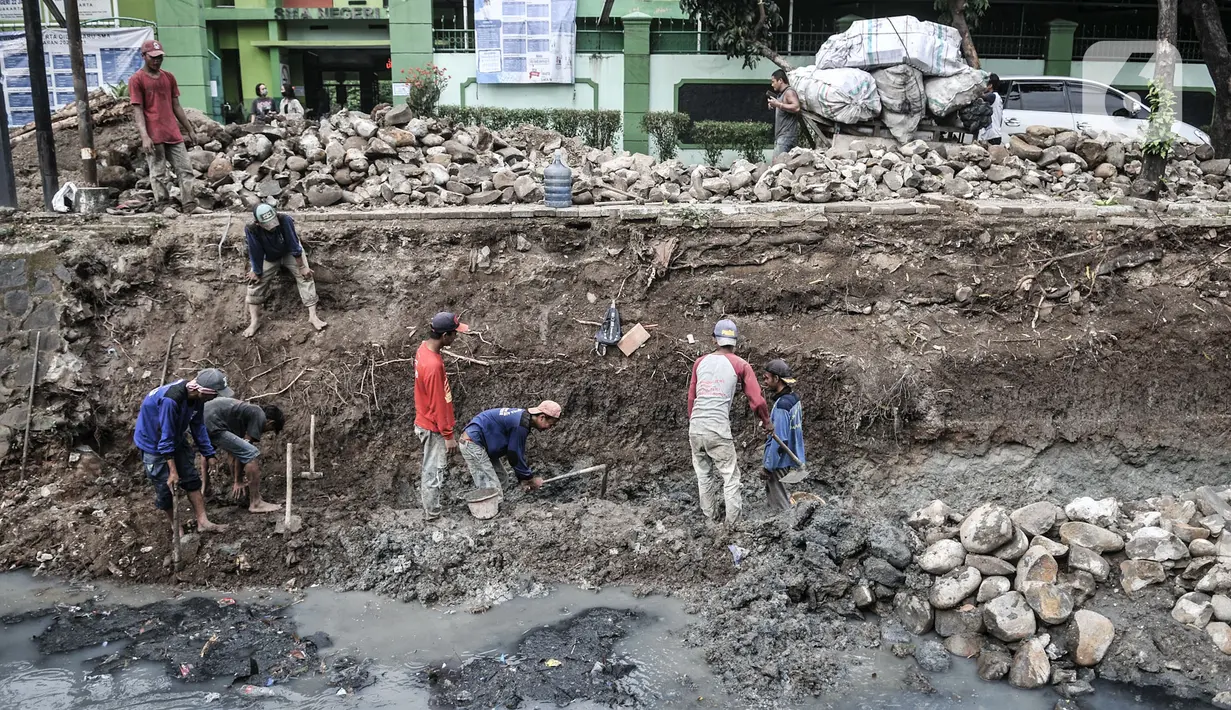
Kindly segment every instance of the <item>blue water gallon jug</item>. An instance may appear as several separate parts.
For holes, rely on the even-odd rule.
[[[546,207],[557,208],[567,208],[572,206],[573,173],[571,169],[562,162],[562,151],[557,149],[553,163],[544,170],[544,181],[545,201]]]

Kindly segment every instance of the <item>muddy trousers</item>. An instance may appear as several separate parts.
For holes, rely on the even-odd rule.
[[[689,437],[693,464],[698,483],[700,505],[703,512],[711,521],[719,522],[718,500],[720,493],[725,501],[726,524],[732,524],[739,520],[742,509],[742,492],[736,452],[732,439],[709,433],[690,433]]]
[[[247,287],[246,303],[259,305],[265,302],[273,285],[273,281],[281,267],[288,269],[295,278],[299,295],[304,306],[309,307],[317,305],[318,299],[314,280],[303,278],[294,256],[287,254],[280,258],[277,262],[263,261],[262,273],[257,283]],[[309,263],[305,252],[302,256],[305,266]]]
[[[441,502],[443,481],[447,468],[447,451],[444,437],[438,433],[415,426],[415,433],[423,447],[423,460],[421,470],[421,502],[424,513],[428,518],[440,516],[442,510]]]
[[[459,448],[463,458],[472,476],[473,483],[476,489],[490,488],[500,490],[503,497],[503,486],[494,463],[484,447],[466,438],[462,438],[459,442]]]
[[[180,199],[181,205],[186,208],[195,207],[194,174],[184,142],[175,144],[155,144],[147,154],[147,163],[151,188],[156,202],[164,202],[169,200],[169,191],[165,184],[169,177],[167,167],[169,162],[171,171],[179,183],[181,192]]]
[[[767,470],[762,473],[765,485],[767,504],[771,509],[782,511],[790,510],[792,506],[788,493],[780,478],[791,469],[773,471]]]

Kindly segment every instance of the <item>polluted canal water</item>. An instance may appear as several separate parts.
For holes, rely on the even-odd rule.
[[[678,708],[743,706],[722,692],[699,650],[687,647],[681,639],[692,620],[680,600],[657,596],[638,597],[619,587],[594,592],[568,586],[537,597],[519,597],[478,614],[459,608],[402,603],[363,592],[337,592],[315,587],[295,596],[280,590],[247,590],[239,594],[187,593],[156,586],[73,585],[14,571],[0,576],[0,708],[31,710],[115,710],[266,707],[327,708],[571,707],[592,708],[619,706]],[[921,686],[910,679],[921,676],[911,659],[897,659],[885,648],[850,655],[851,691],[796,707],[847,709],[879,708],[1052,710],[1058,698],[1049,691],[1025,691],[977,679],[973,663],[955,659],[949,671],[927,675]],[[122,662],[137,654],[141,638],[158,625],[156,611],[169,604],[186,626],[194,612],[232,609],[274,638],[236,647],[216,646],[220,655],[239,654],[244,665],[281,644],[309,650],[304,670],[284,679],[266,677],[278,664],[247,673],[206,678],[179,678],[175,670],[195,665],[149,655],[141,662]],[[53,636],[54,616],[87,618],[84,628],[118,619],[132,610],[140,632],[64,652],[43,653],[39,646]],[[1142,694],[1139,690],[1103,684],[1076,707],[1098,710],[1138,708],[1196,709],[1209,706]],[[190,642],[193,656],[205,659],[218,632],[206,623]],[[235,617],[218,616],[217,624],[232,623]]]

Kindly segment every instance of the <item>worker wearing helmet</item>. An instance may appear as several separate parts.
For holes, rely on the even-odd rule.
[[[249,283],[246,300],[250,315],[250,324],[243,333],[244,337],[251,337],[258,331],[261,306],[267,298],[274,277],[279,267],[285,267],[294,275],[301,300],[308,310],[309,323],[318,331],[323,330],[328,324],[318,317],[316,310],[318,300],[313,275],[296,232],[293,220],[289,215],[279,214],[271,205],[261,203],[254,210],[255,222],[246,227],[245,232],[250,264]]]

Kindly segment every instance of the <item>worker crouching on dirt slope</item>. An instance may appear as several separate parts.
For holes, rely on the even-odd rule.
[[[201,371],[192,381],[180,380],[150,391],[142,402],[135,427],[134,442],[142,452],[142,460],[146,475],[154,482],[156,507],[165,512],[174,527],[173,504],[174,486],[178,483],[188,494],[199,530],[203,532],[223,532],[227,526],[215,524],[208,520],[201,488],[202,483],[184,434],[190,432],[199,452],[204,456],[206,470],[215,463],[215,451],[204,424],[204,404],[218,395],[233,396],[222,371],[212,368]]]
[[[318,317],[316,309],[318,301],[313,274],[296,231],[293,220],[289,215],[279,214],[269,204],[258,204],[254,210],[255,222],[246,227],[245,234],[250,263],[249,282],[246,299],[250,315],[250,324],[243,333],[244,337],[252,337],[259,329],[261,305],[266,301],[275,276],[280,268],[285,267],[294,275],[301,300],[308,311],[309,322],[318,332],[329,325]]]
[[[260,449],[256,446],[265,432],[280,432],[284,425],[284,415],[278,407],[273,405],[262,406],[228,397],[218,397],[204,404],[204,416],[206,429],[215,450],[222,450],[232,457],[232,497],[238,500],[246,488],[248,495],[248,510],[252,513],[268,513],[280,510],[281,506],[263,500],[260,491]],[[245,475],[245,483],[240,483],[239,470],[242,465]]]
[[[543,478],[535,475],[529,466],[525,452],[527,438],[531,429],[548,430],[557,423],[563,411],[559,403],[548,400],[530,409],[510,408],[488,409],[475,416],[466,427],[461,437],[460,450],[472,476],[475,487],[481,489],[489,488],[504,491],[496,470],[502,458],[506,460],[524,489],[535,490],[542,486]]]
[[[742,492],[736,451],[730,427],[730,410],[737,388],[741,385],[752,409],[767,431],[771,428],[768,407],[762,394],[754,367],[733,353],[738,337],[738,329],[733,321],[724,319],[715,324],[713,333],[717,348],[715,352],[698,358],[694,364],[688,390],[689,436],[693,465],[697,477],[701,509],[710,521],[719,522],[717,501],[720,490],[725,500],[726,525],[731,526],[739,520],[742,509]]]
[[[770,507],[784,511],[790,509],[792,505],[782,479],[793,469],[802,467],[806,462],[802,429],[802,407],[800,398],[791,387],[796,381],[789,366],[784,360],[775,359],[767,363],[763,376],[763,384],[773,399],[770,417],[773,429],[767,435],[763,461],[764,469],[762,476],[766,487],[767,502]]]
[[[452,392],[440,350],[452,344],[458,333],[468,333],[470,328],[451,312],[442,312],[434,316],[430,325],[430,335],[418,348],[415,359],[414,401],[415,407],[414,431],[423,446],[423,460],[421,470],[421,502],[426,520],[430,521],[442,515],[441,490],[450,454],[459,448],[454,436],[455,418]],[[399,503],[406,506],[409,495],[409,485],[403,473],[398,483]]]

